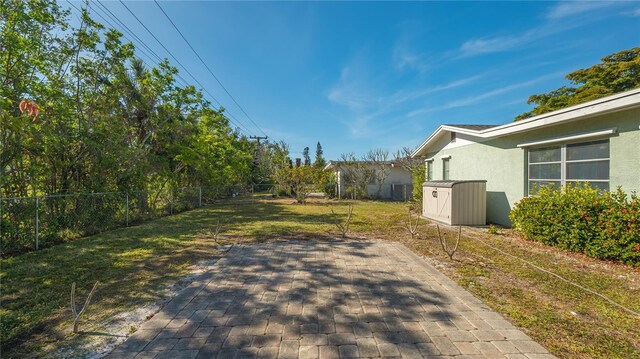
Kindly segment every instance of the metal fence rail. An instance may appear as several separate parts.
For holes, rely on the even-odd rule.
[[[202,187],[140,191],[63,194],[28,197],[0,198],[0,256],[4,257],[16,255],[98,233],[189,210],[207,205],[232,205],[251,204],[260,199],[292,195],[290,188],[285,188],[272,184],[243,185]],[[381,199],[405,201],[409,200],[411,195],[411,185],[385,185],[381,192]],[[314,188],[304,188],[310,192]]]
[[[402,201],[406,202],[412,200],[413,184],[389,184],[387,183],[380,185],[370,183],[358,186],[353,184],[346,184],[339,188],[336,185],[335,194],[336,197],[350,199],[368,199],[381,200]]]
[[[226,204],[231,200],[235,203],[252,203],[254,186],[229,186],[184,188],[143,191],[121,192],[83,193],[44,196],[0,198],[0,256],[5,257],[19,254],[64,242],[70,240],[138,223],[148,220],[178,213],[210,204]]]

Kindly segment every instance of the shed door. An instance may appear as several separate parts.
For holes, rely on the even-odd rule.
[[[425,187],[423,196],[424,198],[424,206],[425,216],[433,218],[437,217],[438,209],[438,203],[437,196],[438,198],[437,188],[433,187]]]
[[[451,188],[438,188],[437,199],[438,197],[437,204],[437,217],[449,222],[451,215]]]

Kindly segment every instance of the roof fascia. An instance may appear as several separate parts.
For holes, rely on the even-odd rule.
[[[635,89],[570,107],[540,115],[527,119],[510,123],[479,131],[460,128],[453,126],[442,125],[413,152],[411,156],[413,158],[420,156],[425,149],[442,131],[450,131],[474,136],[485,139],[508,135],[553,125],[565,122],[582,119],[631,108],[640,107],[640,89]]]

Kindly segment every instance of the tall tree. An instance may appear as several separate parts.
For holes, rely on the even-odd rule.
[[[600,63],[585,69],[580,69],[565,76],[573,86],[564,86],[547,93],[531,95],[528,100],[528,104],[536,104],[533,109],[517,116],[516,121],[542,114],[617,93],[640,87],[640,47],[622,51],[603,57]]]
[[[326,165],[326,161],[323,156],[323,149],[321,144],[318,140],[316,147],[315,157],[314,166],[320,169],[324,168]]]
[[[310,166],[311,164],[311,162],[309,152],[309,147],[305,147],[303,151],[304,165],[305,166]]]

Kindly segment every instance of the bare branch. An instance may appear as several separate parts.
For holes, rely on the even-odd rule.
[[[452,261],[454,255],[456,252],[458,248],[461,236],[461,226],[459,226],[459,230],[457,238],[455,245],[453,249],[449,249],[446,238],[442,236],[439,226],[440,225],[436,225],[438,234],[438,237],[442,247],[445,252],[449,257]]]
[[[341,232],[342,238],[346,238],[346,236],[349,230],[349,227],[353,212],[353,205],[349,205],[347,215],[345,220],[344,223],[340,220],[339,216],[333,209],[333,207],[331,207],[331,211],[334,217],[336,218],[334,223],[335,225],[339,230]]]
[[[77,312],[76,303],[75,292],[76,288],[76,284],[77,283],[73,282],[71,292],[71,307],[74,318],[73,321],[73,333],[78,333],[79,320],[85,312],[90,301],[97,287],[99,282],[96,282],[93,287],[86,299],[84,304],[80,312]]]
[[[407,170],[413,173],[414,170],[424,164],[423,159],[419,158],[412,158],[411,155],[414,151],[408,147],[403,147],[403,148],[395,152],[394,157],[394,161]]]
[[[408,210],[408,218],[405,224],[405,228],[408,230],[411,235],[412,240],[416,236],[418,236],[418,231],[417,231],[420,219],[420,215],[416,216],[416,220],[414,224],[413,221],[413,214],[410,208]]]

